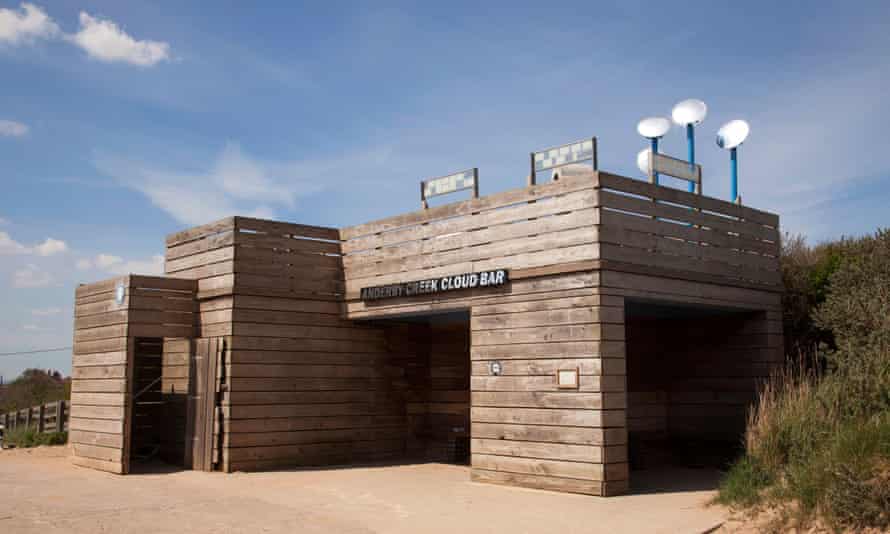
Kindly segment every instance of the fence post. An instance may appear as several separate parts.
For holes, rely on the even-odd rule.
[[[25,429],[26,431],[30,428],[31,424],[31,406],[24,410],[26,411],[25,416]]]
[[[57,406],[56,411],[57,415],[56,418],[57,432],[63,432],[65,429],[65,422],[67,415],[65,408],[66,403],[63,399],[57,402]]]
[[[38,433],[43,433],[45,430],[45,417],[46,415],[45,404],[41,404],[38,408]]]

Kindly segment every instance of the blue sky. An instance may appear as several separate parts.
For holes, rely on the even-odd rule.
[[[417,180],[478,165],[482,195],[523,185],[529,151],[593,135],[599,138],[601,168],[636,178],[635,155],[645,144],[634,128],[642,116],[667,115],[676,101],[694,96],[709,103],[709,116],[697,131],[706,195],[728,197],[728,157],[712,142],[718,126],[729,119],[745,118],[753,133],[740,151],[741,193],[746,204],[780,213],[785,231],[805,234],[812,242],[871,231],[887,223],[890,165],[880,133],[890,122],[890,2],[636,2],[553,4],[510,2],[385,3],[293,2],[96,2],[81,0],[26,4],[0,1],[0,182],[0,353],[71,345],[73,287],[120,273],[159,271],[165,234],[232,214],[255,215],[311,224],[344,226],[418,208]],[[70,369],[70,354],[62,353],[0,357],[0,373],[8,379],[29,366]],[[685,136],[675,127],[661,144],[666,153],[685,155]]]

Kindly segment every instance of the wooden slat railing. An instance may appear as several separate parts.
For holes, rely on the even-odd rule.
[[[602,172],[598,172],[397,216],[340,230],[347,300],[355,299],[361,287],[497,268],[529,272],[561,266],[626,270],[770,290],[780,288],[778,216],[749,207]]]
[[[599,178],[600,224],[600,259],[603,263],[636,264],[667,272],[684,272],[696,277],[766,288],[777,288],[782,283],[779,262],[779,219],[776,215],[716,199],[600,172]]]
[[[16,429],[33,428],[42,433],[68,431],[69,401],[55,401],[0,415],[0,421],[4,426],[7,433]]]

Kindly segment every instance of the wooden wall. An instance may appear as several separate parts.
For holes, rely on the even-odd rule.
[[[279,466],[320,465],[386,458],[404,454],[406,426],[405,401],[397,402],[393,392],[401,387],[400,367],[391,365],[384,328],[354,323],[342,318],[343,279],[338,230],[238,217],[234,217],[167,237],[167,273],[197,279],[200,314],[199,335],[204,338],[225,336],[228,342],[225,369],[228,390],[222,397],[222,469],[227,471],[264,469]]]
[[[780,288],[778,261],[778,217],[754,209],[604,173],[587,175],[406,214],[341,230],[347,317],[367,319],[452,310],[468,310],[472,313],[471,368],[472,471],[474,479],[608,496],[628,489],[626,356],[624,298],[630,296],[775,312]],[[368,302],[358,299],[360,288],[500,268],[509,268],[512,282],[504,287]],[[557,390],[555,372],[569,365],[581,369],[581,385],[578,391]],[[662,420],[649,423],[667,426],[665,399],[655,395],[650,410]],[[505,374],[491,377],[488,366],[494,359],[504,360]],[[775,338],[766,340],[771,351]]]
[[[69,440],[73,444],[75,464],[116,473],[128,473],[132,419],[132,396],[136,391],[132,375],[135,339],[143,337],[191,337],[194,332],[193,319],[195,285],[192,281],[131,275],[80,286],[76,289],[70,433]],[[120,282],[125,288],[125,298],[120,305],[115,300],[115,288]]]

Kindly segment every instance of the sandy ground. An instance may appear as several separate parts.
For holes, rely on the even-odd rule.
[[[44,447],[34,450],[0,450],[0,533],[79,533],[232,532],[441,533],[456,534],[481,532],[542,533],[610,532],[694,533],[711,531],[724,521],[725,509],[705,505],[713,495],[714,474],[701,471],[638,474],[635,495],[601,498],[498,486],[470,482],[467,467],[437,464],[426,464],[227,474],[154,468],[152,473],[118,476],[71,466],[65,447]]]

